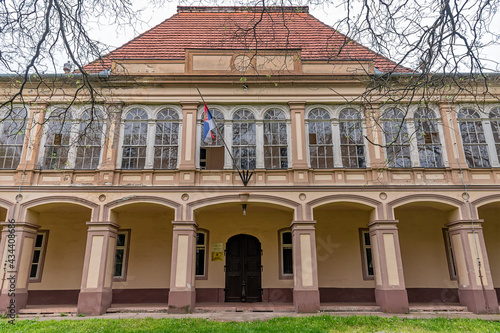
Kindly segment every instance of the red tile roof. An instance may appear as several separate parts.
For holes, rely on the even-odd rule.
[[[104,57],[105,60],[98,60],[84,67],[87,71],[96,72],[110,68],[110,59],[168,59],[175,60],[184,59],[186,49],[237,49],[248,50],[283,49],[301,49],[301,60],[373,60],[376,68],[383,72],[408,72],[411,71],[378,54],[354,41],[318,20],[308,13],[308,7],[267,7],[263,12],[262,7],[178,7],[178,13],[113,51]]]

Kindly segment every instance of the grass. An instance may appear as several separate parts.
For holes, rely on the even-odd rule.
[[[467,332],[500,332],[500,323],[496,321],[487,321],[476,319],[448,319],[444,318],[426,319],[406,319],[357,316],[339,317],[324,315],[323,316],[301,317],[285,317],[277,318],[266,321],[249,322],[245,323],[237,322],[219,322],[202,319],[171,319],[167,318],[161,319],[146,318],[142,319],[99,319],[77,320],[53,320],[47,321],[25,320],[16,320],[14,325],[10,324],[5,320],[0,320],[0,332],[275,332],[279,333],[290,332],[377,332]]]

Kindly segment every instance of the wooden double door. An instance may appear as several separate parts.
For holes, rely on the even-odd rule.
[[[226,244],[226,269],[225,302],[262,302],[261,276],[262,269],[261,262],[261,244],[257,238],[249,235],[242,234],[231,237]]]

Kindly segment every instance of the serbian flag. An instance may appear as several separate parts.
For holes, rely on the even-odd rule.
[[[204,104],[204,126],[203,137],[203,141],[206,142],[210,135],[211,139],[214,139],[213,131],[216,129],[216,125],[211,113],[208,108],[206,104]]]

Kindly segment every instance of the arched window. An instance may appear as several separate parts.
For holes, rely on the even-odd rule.
[[[270,109],[265,112],[264,117],[264,153],[265,169],[285,169],[288,167],[287,140],[287,130],[284,112],[278,109]]]
[[[439,135],[437,118],[434,112],[427,108],[419,108],[415,113],[414,119],[417,142],[419,156],[420,166],[426,168],[439,167],[443,167],[442,158],[442,150]]]
[[[143,169],[145,165],[147,141],[147,133],[148,125],[147,121],[148,117],[145,111],[141,109],[132,109],[127,114],[125,118],[124,125],[123,153],[122,158],[122,169]]]
[[[179,118],[178,113],[172,109],[164,109],[157,114],[154,153],[154,169],[177,169],[178,149]]]
[[[79,126],[79,134],[77,140],[77,145],[75,165],[75,169],[97,169],[98,167],[101,153],[103,129],[103,117],[100,112],[88,110],[82,114]]]
[[[224,115],[219,110],[215,109],[210,109],[211,114],[217,126],[217,130],[212,131],[213,139],[211,138],[205,141],[202,134],[201,140],[200,153],[200,169],[216,170],[220,170],[224,168],[224,145],[223,141],[224,131]],[[202,125],[203,123],[205,113],[202,111],[201,116]],[[202,132],[203,134],[203,127]]]
[[[490,112],[489,116],[494,139],[496,153],[500,162],[500,108],[495,108]]]
[[[27,111],[23,108],[14,108],[8,112],[1,124],[0,141],[0,169],[16,169],[19,164],[22,152],[25,134],[27,119]]]
[[[309,145],[311,168],[333,168],[334,164],[333,155],[333,150],[332,127],[329,114],[325,109],[315,108],[309,112],[308,117],[309,121],[308,125]]]
[[[465,156],[468,166],[472,168],[486,168],[490,167],[490,164],[487,145],[482,122],[478,113],[473,108],[464,108],[459,111],[457,118],[459,123],[463,146]]]
[[[400,109],[392,108],[385,111],[383,115],[383,129],[384,131],[388,166],[398,168],[411,168],[410,149],[410,145],[406,121],[404,119],[404,114]]]
[[[252,112],[248,110],[243,109],[237,111],[233,116],[233,137],[232,148],[235,161],[241,169],[248,169],[250,170],[255,169],[256,163],[256,131],[255,118]]]
[[[57,109],[50,114],[47,120],[47,134],[45,143],[45,147],[43,169],[64,169],[68,167],[68,155],[70,147],[72,122],[70,111],[65,109]]]
[[[353,109],[344,109],[339,113],[340,132],[342,163],[345,168],[363,168],[366,166],[363,134],[361,116],[357,110]]]

